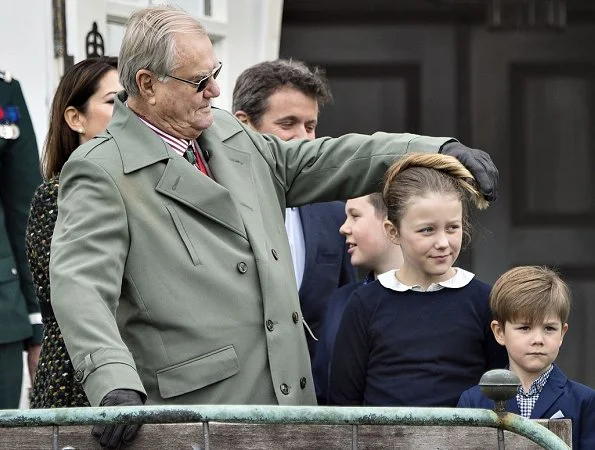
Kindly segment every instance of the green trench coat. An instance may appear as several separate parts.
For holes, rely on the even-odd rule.
[[[78,378],[92,405],[98,405],[105,394],[119,387],[147,393],[149,404],[256,404],[315,405],[311,369],[284,222],[284,207],[364,195],[377,188],[387,167],[395,157],[411,151],[436,152],[448,138],[428,138],[407,134],[348,135],[341,138],[285,142],[247,130],[230,113],[213,109],[214,123],[197,140],[211,154],[209,165],[216,181],[200,174],[124,106],[125,94],[120,92],[107,132],[76,150],[63,169],[60,180],[59,213],[52,244],[50,270],[52,303]]]

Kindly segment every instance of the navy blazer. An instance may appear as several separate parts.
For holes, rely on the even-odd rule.
[[[326,300],[340,287],[355,281],[355,271],[351,265],[344,238],[339,232],[339,228],[345,221],[345,203],[338,201],[304,205],[299,209],[305,244],[305,260],[303,277],[299,292],[299,299],[304,319],[314,334],[318,339],[322,324]],[[311,361],[315,358],[316,341],[306,332]]]
[[[563,418],[572,420],[572,450],[590,450],[595,449],[595,390],[576,382],[569,380],[566,375],[555,365],[539,397],[531,414],[531,419],[549,419],[559,411],[563,414]],[[478,385],[462,393],[457,407],[494,409],[494,401],[486,398],[480,390]],[[506,411],[521,415],[515,397],[507,401]]]

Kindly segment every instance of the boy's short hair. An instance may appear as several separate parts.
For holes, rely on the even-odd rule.
[[[493,319],[498,321],[502,326],[507,322],[542,323],[550,316],[558,317],[562,323],[566,323],[570,312],[571,296],[568,286],[555,271],[546,267],[534,266],[520,266],[509,270],[500,276],[493,286],[490,295],[490,307],[492,311]]]
[[[368,195],[368,200],[370,204],[374,207],[376,216],[380,219],[384,220],[387,216],[387,207],[384,201],[382,193],[376,192]]]

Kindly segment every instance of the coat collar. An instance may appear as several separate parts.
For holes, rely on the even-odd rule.
[[[166,159],[172,159],[174,153],[159,136],[145,125],[139,119],[125,104],[127,97],[126,91],[120,91],[115,98],[114,110],[112,118],[107,129],[107,133],[113,137],[119,148],[123,164],[124,173],[128,174],[135,171]],[[143,145],[139,145],[139,141],[143,141]]]
[[[564,386],[565,386],[568,380],[565,374],[555,365],[554,366],[550,374],[548,379],[535,405],[531,414],[531,418],[543,418],[544,415],[548,410],[558,399],[562,395]]]
[[[247,234],[242,216],[246,215],[258,217],[259,210],[257,202],[253,198],[254,186],[250,166],[250,154],[231,147],[224,142],[243,130],[241,126],[225,116],[220,117],[222,124],[214,124],[202,133],[198,140],[200,146],[210,153],[209,165],[215,180],[197,173],[195,169],[178,155],[154,132],[144,124],[139,119],[125,104],[127,97],[126,92],[121,92],[116,96],[113,116],[106,132],[111,135],[119,148],[125,174],[129,174],[162,161],[168,162],[156,187],[157,191],[203,214],[218,223],[247,238]]]
[[[313,276],[309,272],[314,269],[320,269],[316,267],[315,260],[317,249],[320,244],[320,232],[324,229],[325,225],[322,221],[320,216],[314,214],[312,203],[298,208],[300,215],[300,219],[302,226],[305,251],[305,255],[303,279],[309,279]],[[299,290],[302,295],[302,288],[308,284],[303,282]]]
[[[115,98],[114,112],[106,132],[114,137],[120,148],[126,148],[126,152],[121,152],[124,169],[124,173],[128,174],[137,170],[166,159],[171,159],[175,154],[155,132],[142,123],[135,113],[128,108],[125,103],[128,97],[125,91],[120,91]],[[222,126],[215,123],[199,137],[199,143],[205,139],[204,135],[211,135],[210,139],[206,137],[207,141],[223,142],[242,130],[241,125],[228,120]],[[139,139],[147,145],[138,146]],[[210,147],[217,147],[217,145],[210,145]],[[215,148],[208,150],[213,152]]]
[[[555,365],[531,413],[530,419],[550,418],[548,417],[544,417],[549,409],[558,399],[562,394],[564,386],[565,386],[568,380],[565,374]],[[520,415],[520,411],[517,404],[516,395],[514,397],[508,400],[506,410],[513,413]]]

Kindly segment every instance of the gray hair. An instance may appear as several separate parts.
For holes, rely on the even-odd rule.
[[[141,9],[133,13],[127,23],[126,29],[120,50],[118,67],[120,82],[129,96],[138,96],[140,92],[136,82],[136,75],[139,70],[146,69],[161,77],[172,72],[175,68],[176,47],[175,38],[176,34],[190,33],[194,34],[207,35],[206,31],[199,22],[183,10],[168,6],[157,6]]]
[[[284,87],[292,88],[315,100],[321,106],[332,99],[330,89],[324,71],[317,67],[309,67],[301,61],[297,60],[278,59],[273,61],[262,62],[250,67],[240,74],[236,82],[233,93],[233,112],[244,111],[254,125],[258,126],[263,115],[267,110],[269,97],[278,90]]]

